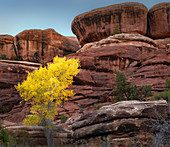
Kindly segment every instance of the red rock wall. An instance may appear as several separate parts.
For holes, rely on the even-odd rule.
[[[15,122],[21,122],[23,119],[25,117],[27,108],[22,106],[20,103],[22,99],[20,97],[18,93],[14,87],[14,85],[18,84],[18,83],[23,81],[26,77],[28,72],[30,72],[38,68],[39,64],[32,63],[20,61],[4,61],[0,60],[0,118],[3,119],[9,120]]]
[[[128,81],[130,81],[138,86],[147,85],[152,85],[153,89],[153,92],[159,92],[165,90],[165,79],[170,76],[170,58],[168,50],[160,48],[159,47],[163,45],[165,48],[170,43],[167,39],[163,40],[156,41],[142,35],[132,34],[117,34],[119,35],[112,36],[95,43],[91,44],[91,47],[85,46],[79,52],[66,56],[69,58],[78,58],[81,62],[81,72],[74,78],[75,82],[69,87],[75,92],[75,96],[64,102],[62,106],[59,107],[58,112],[59,113],[57,117],[58,121],[62,114],[64,114],[68,117],[74,118],[83,114],[93,111],[97,107],[105,105],[110,104],[112,99],[111,93],[114,89],[116,85],[115,81],[116,77],[114,70],[116,69],[121,71],[125,73],[127,77]],[[8,98],[10,101],[10,111],[12,108],[12,111],[5,115],[1,115],[0,117],[15,122],[15,117],[19,121],[21,121],[27,113],[26,112],[28,106],[26,105],[24,109],[19,103],[21,100],[18,95],[13,86],[24,79],[27,75],[27,71],[33,70],[37,68],[36,64],[32,66],[29,62],[27,67],[24,62],[10,63],[4,63],[4,60],[0,65],[0,81],[1,85],[0,91],[1,95],[0,98],[1,102],[6,101],[6,104],[2,103],[4,106],[8,105]]]

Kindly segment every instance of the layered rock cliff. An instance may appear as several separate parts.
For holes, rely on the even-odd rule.
[[[22,100],[14,87],[14,85],[19,84],[17,83],[21,82],[26,79],[27,73],[37,69],[40,65],[41,64],[22,61],[14,61],[4,60],[0,60],[0,118],[3,119],[8,120],[12,122],[20,122],[22,121],[29,110],[27,104],[25,106],[21,103],[20,103]]]
[[[68,55],[67,58],[79,58],[81,65],[81,70],[79,74],[74,78],[75,83],[69,88],[73,90],[76,95],[72,98],[65,102],[59,109],[59,113],[58,118],[60,118],[63,113],[68,117],[72,116],[74,118],[76,117],[94,110],[97,107],[109,104],[113,99],[111,93],[114,89],[116,85],[115,84],[116,75],[114,69],[124,72],[127,77],[128,81],[130,81],[138,86],[147,85],[152,85],[153,93],[160,92],[165,90],[165,79],[170,76],[170,69],[169,67],[170,63],[169,48],[168,44],[170,43],[167,39],[157,40],[153,40],[145,36],[137,34],[117,34],[109,37],[100,41],[92,43],[86,45],[76,53]],[[15,64],[10,62],[6,63],[2,62],[1,65],[1,80],[0,80],[2,84],[1,89],[3,96],[0,98],[4,99],[5,95],[4,89],[16,92],[14,88],[10,90],[11,87],[18,82],[22,81],[27,75],[27,68],[36,69],[36,65],[31,65],[31,63],[28,63],[29,66],[23,66],[24,62],[18,62]],[[11,65],[16,71],[10,69]],[[19,98],[18,104],[20,100]]]

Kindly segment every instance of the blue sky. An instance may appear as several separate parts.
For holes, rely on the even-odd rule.
[[[9,34],[14,36],[20,32],[27,29],[42,29],[53,28],[59,33],[65,36],[74,36],[74,35],[71,30],[71,24],[74,17],[82,13],[89,11],[93,9],[110,5],[119,3],[128,2],[139,2],[144,4],[148,9],[152,7],[154,5],[161,2],[170,2],[170,0],[131,0],[132,1],[126,0],[0,0],[0,34]]]

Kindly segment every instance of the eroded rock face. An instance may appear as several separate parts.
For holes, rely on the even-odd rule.
[[[168,105],[166,101],[159,100],[161,101],[139,102],[141,101],[124,101],[120,102],[100,108],[100,109],[82,116],[76,120],[73,124],[74,136],[77,140],[82,139],[88,138],[85,144],[89,145],[97,142],[97,141],[105,143],[107,142],[110,146],[117,145],[127,146],[126,145],[132,146],[139,143],[140,145],[143,144],[149,146],[153,144],[154,136],[153,130],[154,123],[155,125],[159,118],[166,118],[168,110]],[[105,134],[105,140],[97,136],[101,136]],[[119,140],[121,137],[121,143]],[[148,140],[148,142],[145,141]]]
[[[14,37],[10,35],[0,35],[0,58],[2,55],[6,55],[6,58],[7,56],[10,60],[12,57],[16,57],[15,52],[13,41]]]
[[[14,61],[4,60],[0,60],[0,107],[1,105],[0,114],[0,118],[8,120],[12,122],[20,122],[23,120],[29,109],[27,108],[30,107],[26,104],[27,105],[23,105],[20,103],[22,99],[20,98],[18,93],[14,87],[14,85],[17,85],[18,83],[24,81],[28,73],[36,69],[40,66],[40,64],[27,62],[21,61]]]
[[[95,9],[91,11],[76,16],[72,23],[72,29],[73,33],[77,36],[78,39],[80,44],[83,45],[90,42],[98,41],[109,36],[114,34],[114,30],[117,29],[121,32],[126,33],[138,33],[144,35],[146,34],[147,28],[147,15],[148,11],[146,7],[142,4],[138,3],[124,3],[120,4],[112,5],[111,6]]]
[[[81,65],[81,71],[74,79],[75,82],[69,88],[73,90],[75,94],[75,96],[64,102],[62,106],[59,107],[58,111],[57,122],[60,122],[59,118],[64,114],[68,117],[72,117],[73,121],[77,117],[92,111],[102,106],[110,104],[114,97],[110,95],[116,86],[115,80],[116,78],[115,69],[125,73],[127,80],[138,86],[147,85],[152,85],[153,93],[160,92],[165,90],[165,79],[170,76],[170,58],[169,53],[166,48],[159,48],[163,45],[166,47],[170,43],[167,39],[157,40],[153,40],[145,36],[137,34],[118,34],[99,41],[88,44],[81,49],[77,53],[66,56],[69,58],[79,58]],[[6,63],[1,64],[1,76],[0,80],[2,87],[2,93],[6,93],[3,98],[14,89],[10,90],[11,86],[12,86],[25,78],[27,74],[27,68],[29,67],[22,64],[24,63],[20,62],[14,65],[15,72],[10,71],[11,64],[15,63],[5,64]],[[7,120],[16,122],[15,121],[14,117],[10,116]],[[33,70],[37,68],[37,67],[32,66]],[[20,103],[21,99],[16,102]],[[22,67],[20,71],[18,67]],[[13,106],[10,106],[10,110]],[[10,99],[12,99],[10,95]],[[20,109],[16,107],[16,109]]]
[[[70,39],[61,35],[54,30],[52,29],[48,29],[44,30],[26,30],[22,32],[15,36],[14,41],[15,46],[17,50],[17,56],[22,58],[23,60],[27,60],[37,62],[46,62],[50,60],[57,55],[60,56],[62,56],[66,54],[71,52],[75,52],[79,47],[78,42],[77,44],[76,40]]]
[[[148,34],[151,36],[149,37],[156,38],[163,38],[170,37],[170,3],[160,3],[156,5],[151,8],[148,13]]]
[[[170,59],[169,52],[165,49],[160,48],[160,42],[139,34],[118,34],[96,42],[87,44],[76,53],[70,55],[66,57],[71,58],[79,58],[81,65],[81,70],[79,74],[74,78],[75,82],[70,88],[74,90],[75,96],[67,102],[65,102],[63,107],[59,109],[59,116],[63,113],[68,116],[79,116],[95,110],[98,107],[108,104],[111,99],[113,101],[114,97],[110,95],[116,86],[115,80],[116,78],[115,69],[123,72],[126,76],[128,81],[140,87],[143,85],[152,85],[153,93],[160,92],[166,89],[165,82],[167,77],[170,77]],[[165,40],[161,40],[165,47],[166,47],[168,43],[168,39]],[[66,106],[72,107],[71,111],[66,108]],[[74,107],[76,103],[78,107]]]

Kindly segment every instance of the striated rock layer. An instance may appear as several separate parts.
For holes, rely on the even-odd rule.
[[[148,11],[146,7],[142,4],[134,2],[129,2],[131,3],[125,3],[113,5],[101,8],[95,9],[91,11],[76,16],[72,23],[72,30],[73,32],[77,37],[79,41],[80,45],[83,45],[90,42],[98,41],[109,36],[114,34],[114,30],[117,29],[121,32],[126,33],[138,33],[144,35],[146,34],[147,30],[147,15]]]
[[[64,102],[62,106],[59,107],[58,111],[58,115],[56,118],[56,123],[61,121],[58,119],[64,114],[68,117],[72,117],[72,120],[78,116],[85,114],[101,107],[102,106],[110,104],[114,99],[114,97],[110,95],[114,89],[116,85],[115,81],[116,77],[115,73],[115,69],[123,72],[127,76],[127,80],[140,87],[143,85],[152,85],[153,93],[160,92],[165,90],[165,79],[170,76],[170,56],[169,47],[170,41],[168,38],[164,39],[154,40],[145,36],[137,34],[118,34],[99,41],[87,44],[76,53],[68,55],[67,58],[79,58],[81,65],[81,71],[74,79],[75,82],[69,88],[73,90],[75,94],[75,96]],[[1,91],[1,98],[5,100],[8,94],[12,92],[14,96],[8,96],[12,102],[9,111],[12,109],[11,114],[17,109],[23,105],[15,106],[14,102],[19,103],[22,99],[15,101],[15,97],[18,97],[18,95],[14,89],[13,85],[21,81],[26,77],[28,68],[32,70],[36,69],[40,64],[36,65],[31,65],[30,61],[28,64],[30,66],[25,66],[23,62],[18,62],[14,66],[12,62],[7,64],[3,62],[0,67],[1,71],[0,75]],[[15,122],[16,120],[11,116],[6,116],[7,119]],[[11,65],[14,71],[10,71]],[[7,91],[5,95],[5,90]]]
[[[16,61],[0,60],[0,117],[1,119],[5,119],[14,122],[20,122],[22,121],[29,110],[27,104],[23,105],[25,104],[20,103],[22,99],[20,98],[18,93],[14,87],[14,85],[18,84],[18,82],[22,82],[26,77],[28,72],[30,72],[36,69],[40,66],[40,64],[27,62],[21,61]]]
[[[166,101],[152,101],[148,102],[130,101],[123,101],[111,105],[105,106],[93,112],[87,114],[79,118],[73,123],[74,137],[77,141],[75,142],[77,143],[90,146],[94,146],[97,143],[106,144],[109,146],[151,146],[158,141],[154,134],[157,127],[161,127],[162,131],[164,128],[164,132],[156,132],[158,137],[158,135],[163,135],[161,141],[159,140],[160,145],[168,146],[168,140],[165,135],[169,130],[165,127],[168,123],[167,117],[168,105]],[[160,123],[158,119],[162,119]]]
[[[161,38],[170,37],[170,3],[160,3],[156,5],[151,8],[148,13],[148,35],[153,38]]]
[[[64,106],[59,109],[59,117],[63,112],[67,117],[72,116],[72,118],[93,111],[98,108],[104,105],[111,103],[114,99],[114,97],[110,95],[114,89],[116,85],[115,81],[116,77],[115,73],[115,69],[122,72],[127,76],[127,80],[140,87],[143,85],[152,85],[153,92],[154,94],[165,90],[165,84],[166,78],[170,78],[170,59],[168,47],[168,38],[163,40],[154,40],[145,36],[137,34],[118,34],[96,42],[87,44],[76,53],[66,56],[69,58],[79,58],[81,65],[81,70],[79,74],[74,78],[75,82],[70,88],[74,90],[75,96],[67,101],[69,102],[64,102]],[[160,48],[162,46],[165,48]]]

